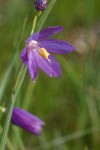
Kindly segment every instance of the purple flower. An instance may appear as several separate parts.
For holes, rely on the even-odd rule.
[[[11,119],[12,123],[30,132],[33,134],[38,135],[40,134],[42,130],[42,126],[46,125],[45,124],[45,123],[34,115],[22,109],[16,107],[13,109],[12,118]]]
[[[47,5],[48,1],[46,0],[35,0],[34,5],[35,9],[39,11],[44,11],[47,7]]]
[[[60,77],[61,75],[61,69],[59,64],[56,60],[50,53],[66,54],[67,53],[73,51],[71,50],[75,50],[75,47],[74,47],[70,44],[64,41],[53,39],[49,39],[49,37],[54,35],[55,34],[56,34],[62,30],[63,30],[63,28],[59,26],[52,26],[54,27],[49,27],[42,30],[41,31],[31,35],[26,41],[26,45],[21,54],[21,58],[24,63],[27,67],[29,72],[32,79],[33,80],[35,80],[38,74],[38,67],[44,71],[45,73],[51,77]]]

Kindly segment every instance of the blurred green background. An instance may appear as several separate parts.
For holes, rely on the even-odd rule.
[[[98,0],[57,0],[43,27],[53,26],[60,25],[64,27],[64,31],[55,36],[55,38],[64,40],[71,43],[76,46],[77,50],[69,54],[62,56],[56,55],[57,60],[60,62],[62,69],[62,77],[57,79],[48,77],[43,71],[39,71],[39,77],[34,85],[31,80],[28,71],[23,84],[15,105],[23,108],[36,115],[45,121],[46,125],[42,133],[39,137],[33,135],[13,125],[11,125],[8,142],[7,143],[6,149],[11,150],[46,150],[44,149],[53,150],[100,150],[100,82],[100,16],[100,1]],[[5,92],[0,96],[3,100],[0,105],[7,105],[8,99],[16,79],[21,62],[20,57],[20,53],[23,48],[25,44],[24,41],[29,35],[31,30],[33,19],[35,12],[33,5],[33,0],[4,0],[6,1],[0,0],[0,73],[0,86],[3,86],[4,82],[2,82],[6,74],[8,75],[6,81]],[[2,128],[3,126],[4,115],[1,122]],[[19,53],[18,58],[15,55],[16,51]],[[12,62],[12,61],[16,57],[16,61]],[[22,31],[23,27],[24,29],[23,34]],[[21,34],[22,38],[20,39]]]

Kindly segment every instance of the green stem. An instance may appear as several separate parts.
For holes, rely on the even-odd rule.
[[[12,91],[11,98],[9,102],[8,111],[7,118],[6,116],[4,128],[0,139],[0,150],[4,150],[5,148],[6,141],[9,129],[11,118],[15,102],[17,96],[21,87],[25,77],[26,71],[27,70],[24,64],[22,64],[21,68],[18,75],[15,85]],[[39,16],[35,15],[33,23],[33,25],[31,33],[33,33],[36,25],[37,17]]]
[[[25,75],[26,73],[26,69],[24,65],[23,64],[18,75],[14,88],[12,91],[11,98],[9,102],[8,110],[7,114],[8,113],[5,121],[5,125],[1,136],[0,143],[0,150],[4,150],[5,148],[6,141],[9,128],[10,124],[10,122],[14,106],[17,95],[19,91],[24,80]]]
[[[12,92],[16,99],[16,97],[19,91],[25,76],[26,72],[26,68],[24,64],[22,64],[21,68],[18,75],[15,85],[12,91]]]
[[[41,10],[40,12],[36,12],[36,14],[33,21],[33,26],[32,27],[31,34],[33,34],[35,29],[36,24],[38,16],[42,15],[41,14]]]

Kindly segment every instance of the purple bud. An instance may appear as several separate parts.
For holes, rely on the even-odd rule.
[[[45,124],[45,123],[34,115],[22,109],[15,107],[13,110],[11,121],[12,123],[30,132],[33,134],[38,135],[40,134],[42,130],[42,126],[46,125]]]
[[[34,5],[35,9],[39,11],[44,11],[47,7],[48,0],[35,0]]]

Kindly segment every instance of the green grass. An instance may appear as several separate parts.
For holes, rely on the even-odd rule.
[[[50,78],[45,74],[41,71],[39,71],[39,76],[35,84],[32,83],[30,77],[28,73],[26,74],[25,81],[17,97],[16,105],[23,108],[36,115],[42,119],[47,123],[41,136],[37,137],[15,126],[11,125],[9,133],[7,145],[6,146],[8,150],[46,150],[44,149],[53,150],[99,150],[100,146],[100,93],[99,95],[100,87],[100,58],[100,53],[99,34],[98,36],[99,29],[96,27],[100,25],[99,22],[100,7],[99,3],[94,0],[87,0],[83,1],[77,0],[76,1],[70,0],[62,0],[64,1],[57,0],[57,1],[48,17],[47,18],[44,27],[48,26],[59,25],[64,26],[64,31],[55,36],[56,38],[66,40],[73,43],[80,35],[79,29],[84,30],[84,36],[82,40],[85,41],[86,47],[82,53],[78,52],[73,52],[65,56],[55,56],[60,63],[62,68],[62,77],[58,79]],[[0,65],[0,105],[7,106],[8,104],[9,96],[11,92],[16,79],[19,68],[19,64],[20,58],[16,59],[16,63],[13,65],[13,55],[15,58],[15,51],[21,52],[22,48],[24,47],[24,43],[25,39],[29,36],[31,30],[33,18],[35,11],[33,7],[33,0],[28,1],[22,0],[23,1],[11,0],[6,1],[0,1],[0,50],[1,54]],[[90,44],[94,42],[95,38],[90,42],[92,40],[91,36],[93,31],[97,36],[97,42],[94,47]],[[20,38],[22,26],[26,16],[28,18],[26,24],[22,37]],[[5,115],[2,116],[0,123],[1,126],[4,127],[4,123]],[[37,28],[41,28],[42,21],[40,18]],[[1,135],[1,129],[0,132]]]

